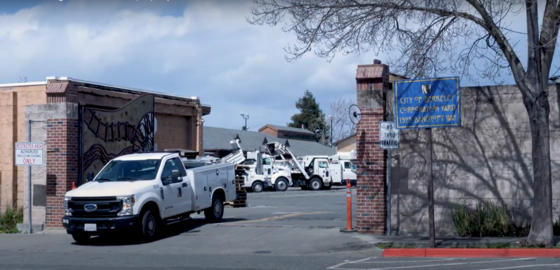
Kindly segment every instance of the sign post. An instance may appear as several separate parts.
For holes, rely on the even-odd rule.
[[[15,151],[15,162],[16,166],[27,166],[28,176],[28,219],[29,233],[32,234],[32,185],[31,166],[39,166],[43,165],[43,160],[44,144],[41,142],[16,142],[14,147]],[[28,135],[30,141],[30,131],[30,127],[29,129],[29,133]]]
[[[435,248],[434,201],[432,159],[432,128],[457,127],[461,127],[461,110],[459,76],[452,77],[430,78],[411,80],[400,80],[394,82],[394,99],[395,123],[398,129],[425,129],[428,150],[426,155],[428,180],[429,220],[429,231],[430,247]]]
[[[391,175],[392,153],[392,149],[399,149],[399,130],[395,128],[394,122],[382,121],[381,120],[379,128],[379,144],[381,149],[388,149],[387,165],[388,163],[387,170],[387,230],[386,232],[387,236],[391,236]]]

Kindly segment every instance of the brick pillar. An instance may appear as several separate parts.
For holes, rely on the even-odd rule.
[[[53,114],[53,117],[47,120],[47,193],[46,216],[45,227],[62,227],[63,205],[63,199],[66,192],[70,190],[74,181],[78,181],[79,173],[78,168],[79,152],[78,154],[79,144],[78,113],[77,98],[77,91],[71,82],[63,81],[49,80],[47,86],[47,102],[63,104],[57,112]]]
[[[389,87],[389,67],[374,59],[374,65],[358,65],[356,77],[357,89],[357,102],[361,112],[361,120],[356,129],[357,133],[356,142],[357,150],[357,201],[356,216],[357,224],[356,228],[359,233],[385,234],[386,226],[386,151],[379,148],[379,122],[385,120],[385,94]]]
[[[18,136],[18,97],[17,92],[0,91],[0,170],[2,173],[2,178],[0,182],[0,214],[3,214],[8,207],[20,207],[23,205],[17,205],[17,189],[18,169],[15,165],[14,148],[14,144],[17,140]]]

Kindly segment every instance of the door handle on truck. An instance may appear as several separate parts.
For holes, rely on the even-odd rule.
[[[182,186],[183,187],[187,187],[189,185],[187,183],[183,183]]]
[[[204,185],[204,191],[208,190],[207,189],[206,185],[205,187]]]

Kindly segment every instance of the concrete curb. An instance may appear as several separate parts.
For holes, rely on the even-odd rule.
[[[528,248],[516,249],[493,249],[489,248],[477,249],[451,248],[449,249],[443,248],[411,249],[384,249],[382,257],[442,257],[465,258],[560,258],[560,248],[546,249],[535,248],[535,249]]]

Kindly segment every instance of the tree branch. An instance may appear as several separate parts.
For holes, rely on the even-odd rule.
[[[510,65],[514,78],[518,85],[521,91],[524,96],[532,96],[527,86],[526,81],[526,72],[516,53],[515,52],[507,39],[499,28],[495,23],[492,18],[482,5],[476,0],[466,0],[470,5],[474,7],[484,20],[484,23],[482,27],[486,29],[491,36],[495,39],[503,53],[506,59]]]
[[[554,56],[556,45],[558,35],[560,26],[560,1],[554,0],[547,0],[543,20],[540,37],[540,45],[543,46],[540,50],[541,56],[542,76],[543,75],[544,82],[548,82],[548,77],[550,74],[551,67]]]

